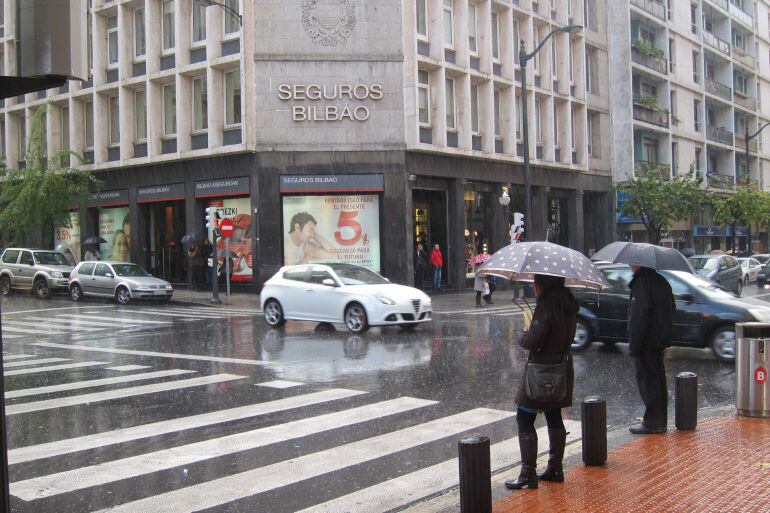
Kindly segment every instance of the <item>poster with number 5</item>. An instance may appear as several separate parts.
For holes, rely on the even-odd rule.
[[[283,196],[284,254],[284,265],[337,262],[360,265],[377,272],[380,270],[379,209],[379,197],[375,195],[336,195],[332,196]]]

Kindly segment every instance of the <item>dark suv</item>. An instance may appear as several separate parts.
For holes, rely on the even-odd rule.
[[[711,255],[696,255],[688,258],[696,274],[712,281],[725,290],[733,292],[740,297],[742,292],[743,284],[742,271],[740,263],[733,257],[729,255],[709,254]]]

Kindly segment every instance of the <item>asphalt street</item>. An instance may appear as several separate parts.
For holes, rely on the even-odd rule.
[[[64,296],[41,302],[23,293],[2,299],[5,392],[13,512],[23,513],[63,511],[168,512],[194,511],[229,512],[392,511],[455,486],[457,440],[466,433],[483,431],[493,443],[493,470],[505,469],[518,461],[514,397],[526,354],[514,344],[525,322],[521,313],[482,311],[437,315],[433,322],[408,333],[395,328],[373,329],[362,335],[351,335],[339,325],[289,322],[282,330],[269,330],[257,312],[235,307],[139,304],[120,307],[104,300],[74,304]],[[564,412],[567,419],[578,421],[581,399],[596,394],[607,399],[610,429],[624,429],[642,413],[626,343],[609,348],[596,344],[575,356],[575,404]],[[698,373],[700,408],[725,406],[734,403],[734,365],[717,362],[707,350],[673,348],[666,359],[671,397],[675,373],[685,370]],[[579,436],[579,424],[570,424],[573,436]],[[757,295],[753,284],[743,295]]]

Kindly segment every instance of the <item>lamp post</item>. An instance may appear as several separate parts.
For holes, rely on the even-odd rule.
[[[524,161],[525,187],[525,220],[530,223],[532,219],[531,194],[531,175],[529,161],[529,143],[528,126],[527,103],[527,89],[526,76],[527,62],[536,56],[539,51],[543,46],[554,34],[560,32],[569,33],[583,29],[581,25],[568,25],[563,27],[552,30],[531,53],[527,53],[525,49],[525,42],[523,38],[520,40],[519,53],[519,62],[521,69],[522,103],[522,111],[523,121],[522,125],[524,153],[523,157]]]
[[[757,131],[750,135],[748,128],[748,122],[745,123],[745,160],[746,172],[747,178],[750,174],[749,165],[749,144],[750,140],[758,136],[764,128],[770,125],[770,122],[766,123],[757,130]],[[751,225],[748,226],[747,241],[747,252],[751,256],[752,248]],[[735,243],[737,240],[737,234],[733,234],[734,239],[733,244],[733,249],[735,252]]]

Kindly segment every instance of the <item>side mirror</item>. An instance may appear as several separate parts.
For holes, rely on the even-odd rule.
[[[322,281],[322,284],[328,286],[335,287],[337,286],[336,282],[332,279],[331,278],[327,278]]]
[[[683,301],[689,303],[693,302],[694,299],[692,295],[688,293],[683,294],[677,295],[675,299]]]

